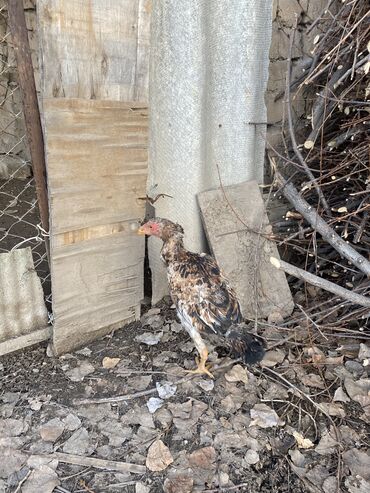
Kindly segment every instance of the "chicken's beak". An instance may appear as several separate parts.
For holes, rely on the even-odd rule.
[[[143,226],[142,226],[137,230],[137,234],[142,236],[146,234]]]

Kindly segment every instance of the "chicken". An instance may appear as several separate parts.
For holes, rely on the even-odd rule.
[[[229,348],[234,355],[241,358],[247,363],[252,364],[261,360],[264,354],[264,350],[260,342],[253,336],[247,333],[242,324],[242,315],[238,300],[226,277],[222,274],[214,258],[204,253],[199,254],[188,251],[184,248],[183,240],[184,232],[182,227],[166,219],[153,218],[139,228],[138,233],[160,238],[163,242],[161,256],[167,267],[167,274],[171,296],[181,323],[193,340],[200,357],[197,361],[197,369],[189,371],[194,373],[205,374],[214,378],[206,364],[208,357],[208,349],[202,337],[208,338],[216,344]]]

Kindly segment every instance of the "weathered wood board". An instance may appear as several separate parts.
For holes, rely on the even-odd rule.
[[[271,256],[279,257],[276,245],[258,232],[267,235],[271,233],[261,194],[258,185],[255,181],[249,181],[237,185],[224,187],[224,192],[220,189],[207,191],[197,194],[205,229],[209,244],[216,259],[224,273],[228,277],[238,296],[244,317],[252,319],[267,317],[274,312],[279,312],[283,316],[290,315],[293,309],[293,302],[285,274],[272,266],[269,260]]]
[[[34,330],[28,334],[23,335],[0,342],[0,356],[34,345],[49,339],[52,335],[52,329],[51,325],[41,329]]]
[[[139,198],[145,196],[147,169],[147,108],[138,103],[123,103],[114,101],[47,99],[43,103],[44,113],[51,228],[50,238],[54,325],[54,349],[58,355],[138,318],[140,314],[140,301],[143,296],[143,274],[144,240],[136,235],[133,226],[144,214],[145,201]]]
[[[42,68],[41,89],[51,217],[51,260],[54,325],[54,348],[58,354],[67,351],[138,317],[142,298],[144,241],[131,231],[132,222],[143,217],[145,201],[138,199],[145,196],[147,167],[147,114],[149,63],[149,41],[151,0],[38,0],[37,9]]]
[[[148,101],[149,30],[150,26],[151,0],[38,0],[37,9],[39,32],[43,60],[42,91],[43,97],[53,97],[114,100],[119,101]]]

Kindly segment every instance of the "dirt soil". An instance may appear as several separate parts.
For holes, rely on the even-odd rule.
[[[194,346],[175,318],[174,310],[164,304],[146,313],[141,320],[77,351],[60,357],[48,356],[45,344],[0,358],[1,394],[0,399],[0,492],[35,493],[103,492],[168,493],[240,491],[251,493],[351,492],[364,493],[370,490],[369,422],[370,418],[370,346],[354,340],[351,352],[324,350],[310,344],[308,333],[298,329],[288,333],[270,326],[268,344],[273,347],[267,354],[262,365],[248,369],[233,360],[220,348],[210,348],[215,379],[187,374],[183,368],[194,368]],[[126,467],[105,462],[91,465],[84,462],[85,457],[134,464]],[[69,464],[75,455],[82,465]],[[105,399],[112,401],[95,403],[94,399]]]

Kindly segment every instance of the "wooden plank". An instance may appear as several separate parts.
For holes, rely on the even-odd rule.
[[[44,64],[43,69],[42,92],[45,97],[57,97],[127,101],[148,101],[149,36],[151,0],[38,0],[37,7],[39,30]]]
[[[57,354],[67,351],[138,318],[140,314],[140,301],[143,296],[143,272],[144,242],[133,230],[136,222],[144,216],[145,201],[138,198],[145,196],[147,165],[147,108],[137,103],[123,103],[115,101],[49,99],[44,101],[44,110],[51,227],[51,266],[53,293],[54,335],[54,348]]]
[[[143,241],[130,231],[128,222],[126,231],[96,239],[90,239],[73,244],[55,247],[52,242],[52,269],[54,329],[54,348],[57,354],[68,351],[135,320],[140,317],[140,301],[143,297],[143,269],[144,247]]]
[[[49,213],[47,196],[46,173],[43,136],[33,69],[25,17],[23,0],[17,0],[9,2],[8,9],[9,23],[14,51],[16,57],[18,77],[22,96],[22,106],[27,136],[27,140],[32,162],[32,167],[36,188],[37,199],[41,222],[45,231],[49,232]],[[48,239],[46,236],[45,241],[46,250],[49,257],[49,246]]]
[[[293,302],[285,274],[272,266],[269,260],[271,256],[279,258],[276,246],[273,242],[256,233],[260,232],[267,235],[271,233],[261,194],[257,182],[250,181],[232,186],[224,187],[224,192],[220,189],[203,192],[198,195],[198,199],[202,214],[202,218],[209,243],[215,258],[235,289],[241,304],[243,315],[250,319],[267,317],[275,311],[284,316],[290,315],[293,309]]]
[[[0,343],[0,356],[22,349],[46,340],[50,338],[52,331],[52,327],[50,326],[45,328],[36,330],[28,334],[13,338]]]
[[[143,214],[143,202],[137,198],[145,196],[147,169],[147,128],[148,124],[147,109],[142,103],[126,103],[112,101],[82,100],[68,100],[62,99],[45,99],[44,106],[45,130],[47,141],[49,198],[51,202],[53,234],[67,233],[83,228],[104,225],[139,217]]]

